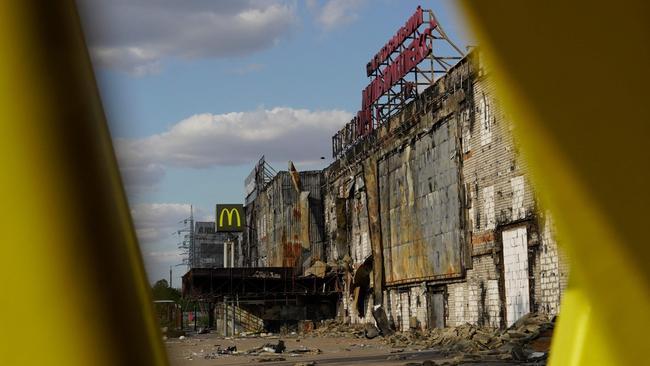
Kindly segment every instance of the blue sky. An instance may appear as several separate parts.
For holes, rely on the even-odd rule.
[[[461,47],[472,43],[455,2],[451,1],[330,0],[326,1],[215,1],[79,0],[81,16],[142,249],[151,282],[168,276],[169,266],[180,263],[181,258],[176,246],[177,238],[171,234],[180,227],[178,221],[189,215],[189,204],[194,205],[197,219],[213,220],[215,203],[243,202],[243,181],[259,156],[264,155],[276,170],[286,169],[288,159],[294,160],[299,170],[321,168],[331,163],[330,138],[360,107],[362,90],[370,81],[365,75],[365,64],[405,22],[418,5],[433,10],[449,36]],[[174,281],[176,286],[186,267],[174,267]]]

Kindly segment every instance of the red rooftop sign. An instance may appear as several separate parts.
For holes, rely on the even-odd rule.
[[[408,37],[418,29],[423,22],[423,12],[421,7],[418,7],[413,15],[409,19],[404,26],[399,29],[398,31],[389,41],[372,59],[366,66],[367,76],[370,77],[377,68],[386,61],[386,60],[404,41]]]
[[[435,72],[443,73],[452,65],[444,60],[459,59],[463,56],[461,51],[449,41],[436,20],[431,10],[423,10],[419,5],[415,12],[397,32],[366,65],[366,74],[372,79],[370,83],[362,92],[362,98],[361,109],[354,118],[332,137],[333,156],[337,157],[358,141],[369,134],[378,126],[400,110],[402,106],[417,96],[419,86],[427,86],[433,84]],[[460,55],[455,57],[437,57],[432,55],[433,39],[448,41]],[[421,69],[417,66],[428,58],[432,60],[427,69]],[[442,67],[434,68],[434,61]],[[431,33],[436,32],[435,36]]]

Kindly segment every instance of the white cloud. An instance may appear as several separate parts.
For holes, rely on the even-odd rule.
[[[144,254],[146,259],[150,262],[154,262],[155,263],[150,263],[150,267],[153,267],[154,264],[168,264],[172,265],[177,264],[182,262],[183,256],[180,250],[176,249],[176,250],[159,251],[155,251],[149,252]]]
[[[154,186],[164,178],[165,174],[165,167],[160,164],[151,163],[135,164],[129,164],[129,162],[122,160],[120,166],[121,173],[125,184],[130,194],[137,194],[150,191]]]
[[[183,262],[183,251],[177,247],[180,239],[177,231],[189,224],[189,219],[186,223],[182,221],[190,217],[190,205],[178,203],[139,203],[131,206],[131,212],[147,272],[152,283],[161,278],[167,278],[170,266],[175,267]],[[194,220],[199,221],[214,221],[214,215],[194,207]],[[180,275],[184,272],[184,268],[174,269],[176,284],[180,284]]]
[[[189,220],[185,222],[182,221],[190,217],[191,208],[189,204],[175,203],[139,203],[131,205],[131,213],[136,229],[136,233],[140,242],[144,244],[150,244],[173,237],[185,224],[189,225]],[[194,207],[193,213],[195,221],[211,221],[215,216]]]
[[[190,216],[190,204],[168,203],[141,203],[132,205],[131,212],[139,241],[143,244],[154,243],[172,237],[177,230],[182,227],[183,223],[179,222]]]
[[[308,1],[308,8],[316,13],[316,19],[321,26],[326,30],[332,30],[336,28],[353,22],[359,17],[358,12],[364,4],[366,0],[327,0],[321,8],[319,8],[315,1]]]
[[[353,117],[351,113],[339,110],[314,111],[284,107],[278,108],[220,114],[197,114],[178,122],[162,133],[139,139],[116,139],[115,147],[127,188],[130,194],[152,187],[163,178],[166,167],[208,168],[216,166],[250,164],[264,154],[269,161],[284,162],[291,160],[304,165],[319,163],[321,156],[329,157],[331,153],[331,136]]]
[[[296,5],[292,2],[251,0],[205,1],[184,1],[164,0],[158,1],[136,0],[78,0],[79,8],[92,57],[97,66],[116,69],[139,75],[158,72],[161,67],[161,60],[167,58],[184,58],[229,57],[247,55],[259,50],[270,47],[289,35],[298,23]]]

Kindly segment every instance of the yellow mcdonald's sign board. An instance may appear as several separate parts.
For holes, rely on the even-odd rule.
[[[216,227],[218,232],[239,232],[243,231],[244,223],[244,219],[243,204],[216,204]]]

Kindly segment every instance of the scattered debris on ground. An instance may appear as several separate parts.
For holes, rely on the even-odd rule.
[[[203,357],[206,359],[215,359],[223,355],[229,355],[238,354],[236,346],[231,346],[224,349],[222,349],[219,347],[217,347],[217,350],[213,352],[208,353]]]
[[[270,343],[265,344],[262,348],[263,351],[271,353],[283,353],[286,348],[284,341],[280,340],[276,344]]]
[[[378,328],[371,324],[360,324],[348,325],[332,321],[315,322],[313,331],[302,334],[284,335],[270,333],[235,337],[211,338],[211,334],[201,335],[181,336],[175,340],[170,338],[166,343],[172,347],[194,347],[191,352],[183,352],[182,359],[189,361],[198,359],[215,360],[221,364],[236,361],[230,357],[244,357],[251,362],[262,363],[283,361],[295,365],[313,365],[323,353],[337,357],[344,356],[338,352],[355,352],[365,355],[384,355],[377,363],[399,363],[410,366],[430,366],[484,363],[534,365],[544,365],[548,357],[554,322],[544,315],[532,313],[523,317],[505,331],[497,329],[467,324],[455,327],[434,329],[423,331],[418,328],[382,337]],[[236,347],[248,349],[240,352]]]
[[[170,328],[168,327],[163,327],[162,326],[161,331],[165,338],[166,337],[165,339],[170,338],[178,338],[181,336],[185,336],[186,332],[182,330]]]
[[[384,339],[384,343],[392,347],[402,349],[406,347],[425,349],[437,349],[443,354],[456,357],[446,363],[450,365],[471,361],[486,361],[491,360],[512,361],[541,361],[546,359],[548,355],[548,348],[552,334],[553,322],[543,315],[531,313],[523,317],[505,331],[467,324],[456,327],[446,328],[438,328],[425,332],[415,331],[395,334]]]
[[[367,323],[365,326],[364,331],[365,338],[372,339],[376,337],[379,336],[379,330],[375,325],[371,323]]]

